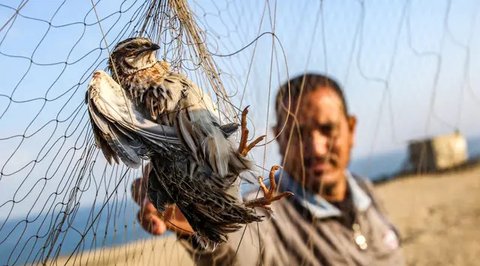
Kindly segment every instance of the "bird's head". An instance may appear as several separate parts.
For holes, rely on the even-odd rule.
[[[111,54],[108,64],[109,69],[112,73],[119,72],[117,73],[131,74],[143,69],[153,66],[157,61],[155,53],[160,47],[146,38],[138,37],[133,37],[119,42]]]

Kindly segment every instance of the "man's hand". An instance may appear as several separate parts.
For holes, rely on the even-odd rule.
[[[137,218],[144,230],[154,235],[161,235],[165,233],[167,229],[175,232],[181,236],[190,236],[194,233],[192,228],[180,210],[174,205],[170,206],[162,213],[158,212],[156,208],[148,198],[146,191],[146,184],[148,184],[147,179],[149,174],[150,168],[149,166],[145,167],[144,176],[133,181],[132,186],[132,196],[135,202],[141,207],[137,214]]]

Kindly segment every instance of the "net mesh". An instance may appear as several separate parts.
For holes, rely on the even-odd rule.
[[[84,255],[84,251],[140,240],[147,249],[161,249],[167,252],[166,259],[182,255],[168,254],[170,246],[157,247],[145,240],[149,238],[136,221],[137,208],[131,199],[130,186],[133,180],[142,175],[142,170],[129,169],[123,165],[109,165],[95,146],[84,99],[87,85],[94,70],[106,68],[108,57],[116,43],[130,36],[145,36],[160,44],[158,57],[169,62],[174,70],[185,74],[213,97],[223,121],[238,121],[238,112],[247,105],[251,106],[250,124],[252,137],[267,133],[267,139],[252,152],[260,174],[266,174],[263,170],[280,161],[270,128],[275,124],[271,106],[276,88],[291,76],[309,71],[326,73],[335,77],[344,87],[352,110],[360,119],[354,157],[371,158],[358,169],[368,174],[374,170],[372,155],[405,147],[407,140],[459,130],[469,136],[479,135],[478,116],[480,105],[480,76],[475,75],[480,59],[480,21],[478,0],[440,1],[434,5],[428,1],[391,1],[387,4],[373,1],[352,1],[348,3],[335,1],[204,1],[159,0],[139,1],[58,1],[13,0],[0,3],[0,129],[0,264],[54,263],[55,259],[66,256],[69,262],[100,263],[112,258],[138,263],[140,255],[130,255],[130,246]],[[144,263],[155,261],[153,257],[141,258]],[[401,165],[401,158],[393,167]]]

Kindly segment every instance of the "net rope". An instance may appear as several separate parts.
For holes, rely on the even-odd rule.
[[[146,249],[170,251],[169,247],[148,242],[152,238],[141,229],[136,218],[137,207],[131,198],[130,187],[132,181],[142,175],[142,169],[129,169],[122,164],[109,165],[95,146],[85,102],[85,90],[94,70],[106,69],[109,53],[119,41],[132,36],[145,36],[160,44],[158,57],[170,63],[172,70],[185,74],[213,97],[223,122],[238,121],[238,114],[245,106],[250,105],[249,125],[252,137],[267,133],[267,139],[252,152],[257,167],[255,175],[265,175],[272,164],[281,162],[271,129],[275,120],[271,105],[277,88],[291,76],[311,71],[331,74],[344,86],[351,110],[360,118],[355,155],[370,158],[362,169],[367,172],[375,168],[374,155],[405,146],[410,139],[427,137],[459,130],[469,136],[478,136],[478,115],[480,107],[480,79],[475,73],[480,63],[480,3],[476,1],[440,1],[434,7],[426,1],[392,1],[393,8],[380,3],[359,0],[346,3],[334,1],[242,1],[238,0],[210,1],[159,0],[87,1],[62,0],[54,1],[10,0],[0,3],[0,73],[3,83],[0,87],[0,265],[53,264],[61,257],[72,263],[96,263],[123,258],[132,263],[157,263],[159,257],[146,257],[133,252],[133,240],[140,241]],[[85,253],[120,244],[125,246],[105,252]],[[161,261],[166,264],[175,256],[181,256],[173,251]]]

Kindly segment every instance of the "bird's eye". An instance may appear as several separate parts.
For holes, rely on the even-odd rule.
[[[135,48],[135,45],[131,44],[130,44],[126,46],[125,47],[125,48],[130,50]]]

